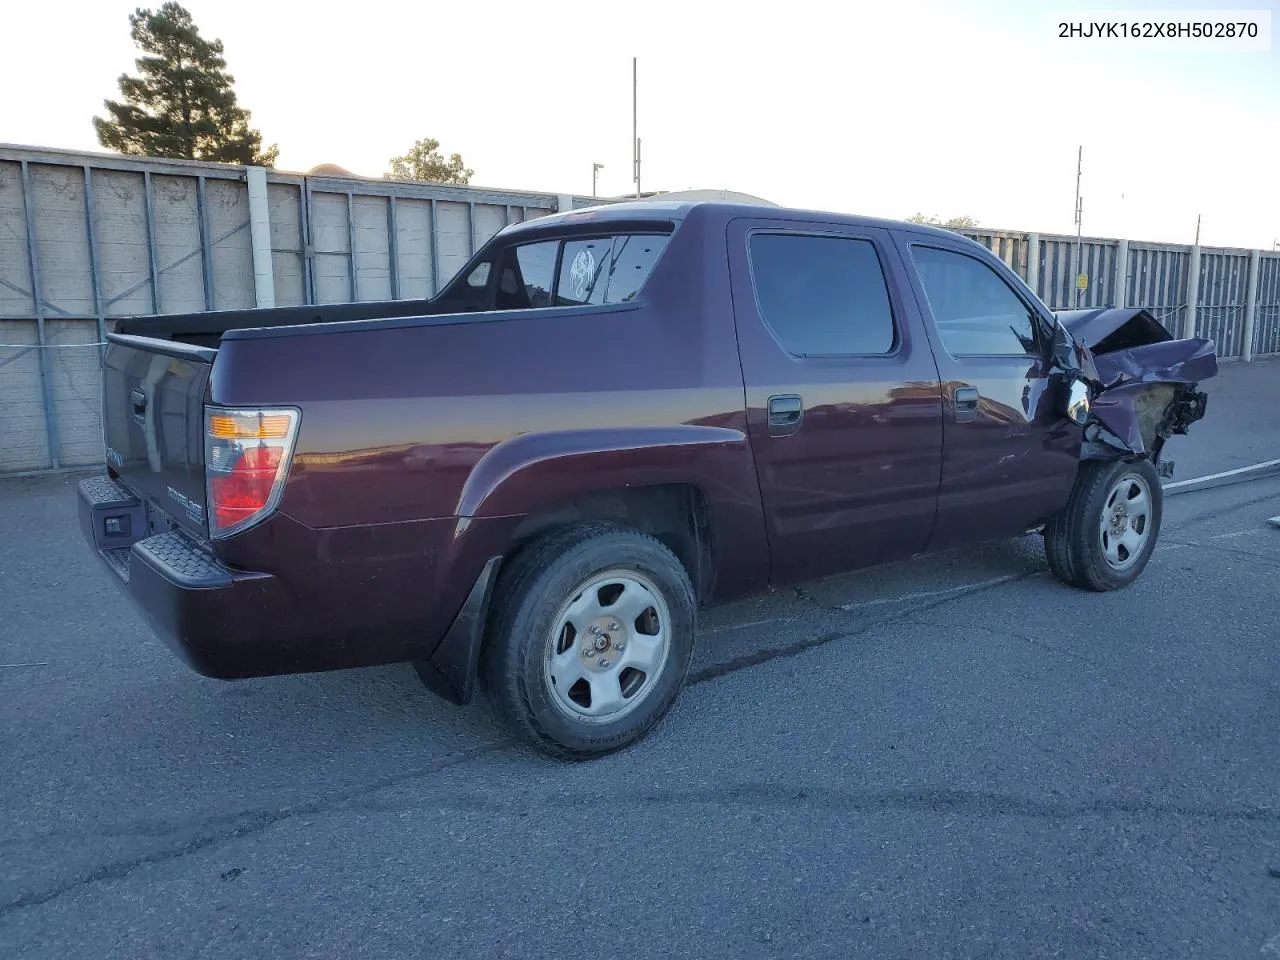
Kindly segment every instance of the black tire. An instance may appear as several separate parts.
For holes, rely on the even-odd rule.
[[[1162,518],[1163,496],[1157,472],[1147,459],[1109,461],[1087,461],[1082,463],[1066,507],[1047,524],[1044,533],[1046,553],[1051,571],[1065,583],[1083,589],[1102,592],[1124,587],[1137,578],[1146,566],[1157,542]],[[1118,567],[1107,559],[1101,529],[1104,514],[1115,507],[1108,504],[1117,485],[1127,477],[1137,477],[1144,481],[1150,504],[1148,519],[1144,525],[1141,546],[1130,555],[1121,550],[1123,566]],[[1128,490],[1140,489],[1140,485],[1131,485]]]
[[[696,601],[688,573],[674,554],[653,537],[606,522],[589,522],[556,531],[531,544],[515,556],[499,577],[481,659],[481,678],[497,717],[518,737],[551,755],[566,759],[585,759],[616,751],[643,737],[673,705],[688,672],[696,623]],[[658,591],[669,615],[665,660],[651,681],[645,679],[645,695],[624,715],[610,721],[571,717],[556,696],[546,672],[556,615],[591,578],[614,570],[635,571]]]

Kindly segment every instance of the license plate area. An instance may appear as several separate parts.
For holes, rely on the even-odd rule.
[[[170,517],[149,502],[144,502],[147,531],[147,536],[152,536],[163,533],[171,532],[178,529],[178,524]]]

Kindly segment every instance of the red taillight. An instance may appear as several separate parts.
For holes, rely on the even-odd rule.
[[[210,476],[210,491],[211,507],[215,525],[220,528],[232,527],[264,509],[269,504],[282,454],[280,448],[260,446],[243,451],[236,460],[229,473]]]
[[[206,470],[208,481],[208,510],[211,537],[224,537],[245,528],[275,510],[282,493],[297,427],[298,413],[291,410],[240,410],[210,407],[206,409]]]

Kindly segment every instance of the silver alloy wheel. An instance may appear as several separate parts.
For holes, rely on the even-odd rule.
[[[1134,564],[1142,553],[1150,534],[1152,502],[1151,492],[1146,479],[1136,473],[1125,473],[1113,484],[1104,503],[1099,532],[1103,555],[1108,565],[1117,570],[1124,570]]]
[[[637,708],[654,689],[669,656],[670,611],[658,588],[648,578],[633,570],[615,569],[592,577],[581,585],[558,611],[548,640],[544,676],[554,703],[573,720],[594,723],[612,722]]]

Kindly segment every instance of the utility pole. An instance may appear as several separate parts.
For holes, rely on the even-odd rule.
[[[1197,214],[1197,223],[1195,237],[1195,245],[1198,246],[1200,241],[1201,214]]]
[[[633,178],[635,185],[635,195],[638,200],[641,196],[641,163],[640,140],[638,136],[638,59],[633,56]]]
[[[593,163],[592,184],[592,196],[593,198],[597,197],[597,176],[599,171],[605,166],[600,163]]]
[[[1079,279],[1082,269],[1082,200],[1080,192],[1082,169],[1082,144],[1078,149],[1078,157],[1075,204],[1075,224],[1077,228],[1077,239],[1075,259],[1076,263],[1076,305],[1079,306],[1083,291],[1080,286]]]

